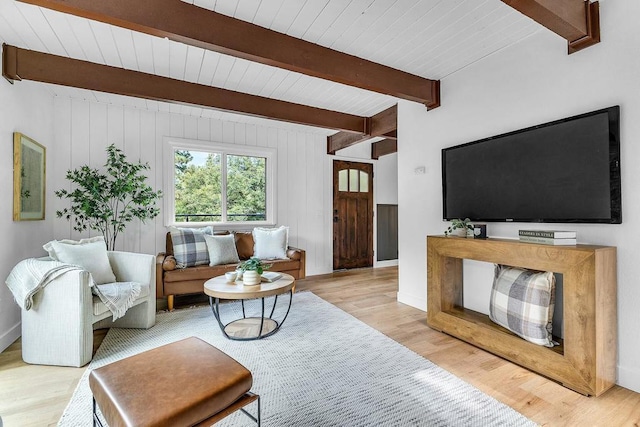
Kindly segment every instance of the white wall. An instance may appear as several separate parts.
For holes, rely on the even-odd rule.
[[[640,254],[640,194],[637,190],[640,180],[640,170],[636,163],[640,156],[640,55],[640,40],[637,36],[637,18],[640,14],[640,2],[601,1],[602,43],[568,57],[565,42],[549,31],[542,30],[531,37],[484,59],[442,80],[442,107],[429,112],[422,106],[402,101],[399,106],[399,161],[400,249],[400,275],[399,300],[424,310],[426,306],[426,258],[425,237],[430,234],[441,234],[445,228],[442,218],[440,152],[442,148],[614,105],[621,105],[621,153],[623,225],[571,225],[578,233],[578,242],[618,246],[618,384],[640,392],[640,335],[637,330],[640,301],[640,289],[636,267]],[[489,223],[488,235],[516,238],[521,224]],[[414,175],[413,167],[426,165],[426,175]],[[466,289],[476,299],[481,292],[488,299],[486,284],[484,289],[475,291]],[[481,269],[474,267],[472,275],[485,276]]]
[[[86,164],[97,168],[106,162],[105,147],[112,143],[123,149],[129,160],[139,159],[150,164],[151,170],[148,183],[155,189],[163,189],[163,138],[167,136],[197,140],[269,147],[277,149],[277,223],[290,226],[290,245],[307,250],[307,275],[325,274],[332,271],[332,171],[334,159],[347,159],[374,163],[374,184],[376,203],[397,203],[397,160],[395,155],[385,156],[377,161],[370,161],[370,144],[360,144],[341,151],[337,156],[326,155],[326,136],[322,133],[293,132],[275,128],[167,113],[149,111],[65,98],[55,98],[55,131],[57,148],[52,158],[58,172],[52,176],[52,191],[69,186],[64,177],[64,171]],[[118,240],[119,249],[155,254],[164,250],[166,228],[162,212],[154,221],[146,224],[132,223]],[[68,221],[55,218],[54,223],[54,235],[57,239],[87,237],[91,232],[77,233]],[[67,206],[64,201],[53,197],[51,201],[54,209],[59,210]]]
[[[375,194],[375,204],[398,204],[398,160],[397,153],[393,153],[381,157],[376,161],[374,173],[375,182],[375,186],[374,190]]]
[[[54,161],[59,171],[52,179],[52,190],[69,186],[64,177],[64,171],[85,164],[95,167],[103,165],[106,159],[105,148],[112,143],[123,149],[129,160],[141,160],[150,164],[151,168],[148,182],[154,189],[163,189],[163,136],[245,145],[271,147],[277,149],[277,223],[290,226],[289,241],[291,245],[305,249],[307,253],[307,275],[322,274],[332,271],[332,227],[331,218],[332,192],[331,157],[326,155],[326,137],[320,134],[286,131],[280,129],[160,112],[155,112],[85,101],[55,98],[56,138],[59,142]],[[164,250],[166,229],[162,212],[156,219],[146,224],[135,223],[128,226],[123,236],[118,238],[119,249],[153,254]],[[66,220],[54,219],[54,238],[81,238]],[[66,204],[57,198],[51,202],[57,210],[63,208]],[[88,231],[81,236],[89,236]]]
[[[0,336],[0,352],[19,337],[21,331],[20,322],[20,310],[9,290],[4,283],[11,270],[20,260],[42,254],[42,245],[48,241],[52,235],[51,183],[52,155],[55,151],[53,136],[53,123],[52,118],[53,104],[52,97],[36,84],[29,82],[21,82],[11,85],[4,79],[0,79],[0,136],[2,151],[0,158],[0,233],[2,237],[2,245],[0,251]],[[47,187],[45,220],[16,222],[12,221],[13,203],[13,132],[21,132],[47,148]]]

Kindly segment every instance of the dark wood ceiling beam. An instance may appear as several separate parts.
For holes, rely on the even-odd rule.
[[[395,130],[394,131],[384,134],[383,136],[387,138],[385,139],[389,139],[396,140],[397,138],[397,130]]]
[[[361,134],[357,134],[344,132],[339,132],[333,135],[327,136],[327,154],[333,154],[337,151],[370,139],[375,137],[391,135],[395,135],[397,131],[397,104],[391,107],[370,117],[366,118],[366,131]],[[395,139],[395,136],[390,137]]]
[[[588,0],[501,0],[506,4],[510,6],[544,26],[567,40],[569,54],[573,53],[600,42],[599,5],[597,1],[592,3]]]
[[[227,90],[139,72],[23,49],[4,44],[3,49],[2,74],[9,81],[29,80],[160,101],[206,107],[260,117],[331,129],[339,129],[353,133],[357,136],[366,131],[369,118]]]
[[[368,134],[372,137],[381,136],[397,130],[397,105],[395,105],[369,118],[368,122]]]
[[[110,24],[218,52],[328,80],[425,104],[429,109],[438,107],[440,103],[439,82],[414,75],[280,33],[177,0],[138,0],[133,3],[129,0],[20,0],[26,3]]]
[[[363,133],[359,134],[341,131],[333,135],[327,136],[327,154],[335,154],[335,152],[339,150],[365,141],[372,138],[367,134]]]
[[[371,159],[378,159],[382,156],[393,153],[397,152],[397,140],[388,139],[384,139],[371,144]]]

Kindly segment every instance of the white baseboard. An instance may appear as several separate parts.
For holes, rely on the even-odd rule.
[[[0,337],[0,352],[4,351],[8,347],[14,342],[21,336],[21,322],[19,322],[11,328]]]
[[[374,262],[374,268],[381,268],[394,266],[398,266],[398,261],[396,258],[395,260],[375,261]]]
[[[640,393],[640,371],[633,369],[625,368],[618,366],[618,379],[617,384],[632,391]]]
[[[427,303],[426,299],[422,298],[415,297],[415,296],[404,293],[398,292],[397,295],[397,301],[410,306],[426,312]]]

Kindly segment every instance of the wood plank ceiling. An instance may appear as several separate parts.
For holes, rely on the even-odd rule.
[[[418,0],[410,2],[399,0],[193,0],[185,2],[298,38],[426,78],[439,80],[541,29],[540,25],[498,0]],[[106,24],[10,0],[0,0],[0,41],[19,47],[156,75],[367,117],[372,116],[396,104],[397,98],[261,64]],[[46,84],[53,95],[83,99],[157,111],[164,111],[241,122],[259,122],[263,119],[204,108],[174,104]],[[304,126],[305,130],[327,135],[334,132]],[[282,127],[299,125],[277,124]]]

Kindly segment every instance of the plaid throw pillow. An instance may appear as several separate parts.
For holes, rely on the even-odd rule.
[[[552,333],[552,322],[554,305],[555,278],[552,272],[535,272],[496,264],[490,303],[490,320],[508,329],[524,339],[533,343],[553,348]]]
[[[176,267],[183,268],[201,265],[209,265],[209,253],[204,236],[213,234],[213,229],[209,226],[200,229],[171,227],[170,230],[173,247],[173,254],[176,260]]]

